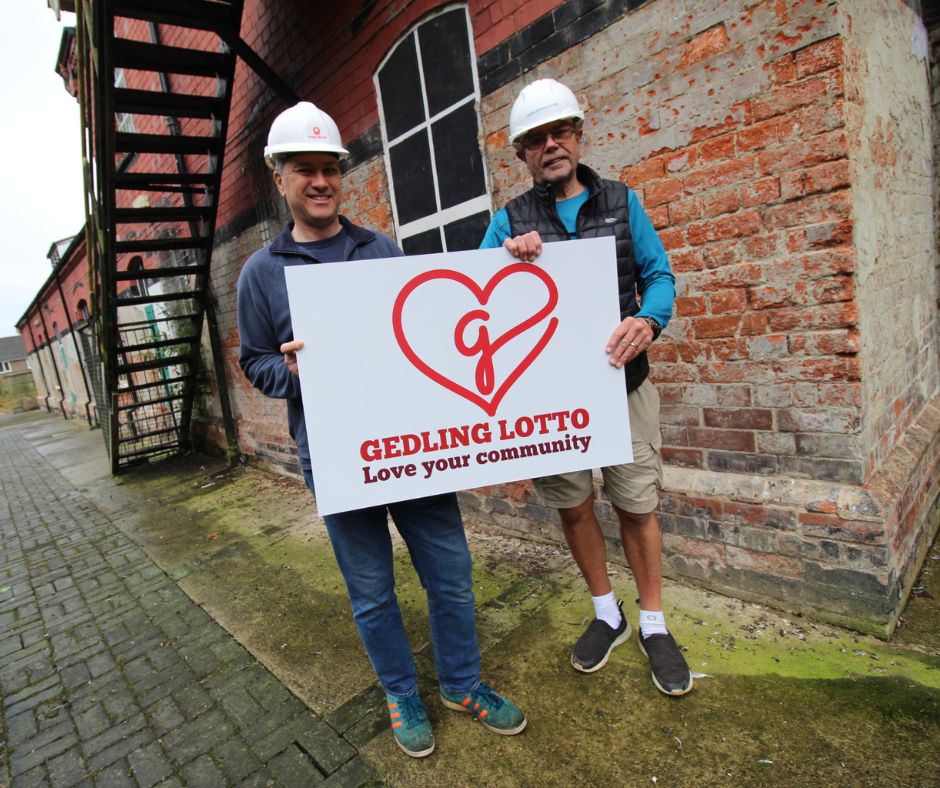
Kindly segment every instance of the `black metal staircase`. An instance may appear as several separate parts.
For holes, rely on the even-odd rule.
[[[90,258],[101,369],[107,401],[97,403],[114,473],[136,463],[174,454],[189,447],[192,410],[202,362],[200,350],[204,326],[209,331],[226,430],[234,441],[209,287],[209,271],[236,54],[226,41],[240,28],[242,0],[87,0],[76,3],[83,133],[89,216],[86,245]]]

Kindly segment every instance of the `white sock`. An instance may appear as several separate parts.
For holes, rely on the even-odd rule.
[[[663,611],[649,611],[640,609],[640,626],[642,637],[648,637],[653,634],[668,634]]]
[[[614,592],[612,591],[602,596],[591,596],[595,611],[595,617],[604,621],[613,628],[617,628],[622,621],[622,617]]]

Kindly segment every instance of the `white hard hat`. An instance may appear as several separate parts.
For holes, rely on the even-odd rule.
[[[270,169],[275,169],[278,154],[292,154],[306,152],[320,152],[331,153],[343,158],[350,154],[343,146],[338,127],[331,117],[310,102],[302,101],[279,114],[272,123],[264,153],[265,161]]]
[[[510,115],[510,141],[516,145],[523,135],[534,128],[558,120],[572,118],[583,122],[584,115],[573,92],[564,85],[554,79],[539,79],[523,88],[512,107]]]

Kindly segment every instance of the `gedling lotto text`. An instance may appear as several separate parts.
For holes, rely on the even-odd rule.
[[[428,478],[434,473],[469,467],[470,463],[490,464],[561,452],[587,452],[592,436],[577,433],[587,429],[591,417],[585,408],[566,410],[472,424],[365,440],[360,447],[360,457],[369,464],[386,460],[451,451],[455,449],[472,448],[472,452],[379,467],[363,466],[363,484],[370,484],[404,476]],[[512,445],[501,447],[493,444],[512,441]],[[535,440],[523,443],[528,437]],[[484,445],[490,448],[476,450]]]

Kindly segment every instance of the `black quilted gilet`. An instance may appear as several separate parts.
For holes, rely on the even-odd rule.
[[[588,188],[589,196],[578,212],[575,237],[568,234],[557,213],[554,193],[551,187],[538,184],[522,195],[508,202],[506,209],[509,219],[511,237],[536,230],[544,242],[612,236],[616,239],[618,286],[621,319],[635,314],[639,309],[636,294],[635,261],[629,221],[626,186],[620,182],[603,179],[587,166],[579,164],[577,170],[577,180]],[[647,355],[645,351],[624,367],[627,391],[635,390],[648,377],[649,367]]]

